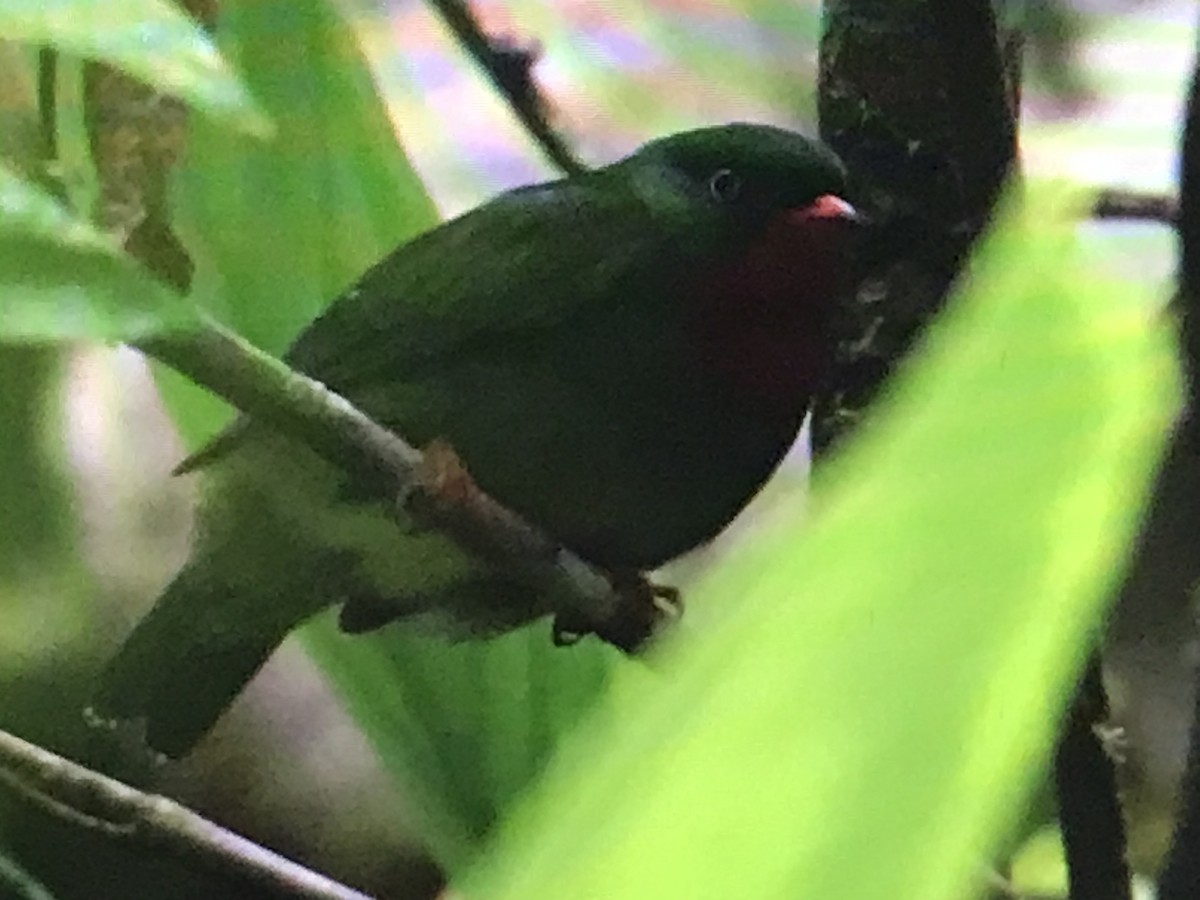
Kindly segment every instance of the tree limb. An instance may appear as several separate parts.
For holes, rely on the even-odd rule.
[[[637,651],[671,617],[673,610],[658,601],[664,592],[640,577],[615,585],[610,578],[478,489],[449,447],[443,444],[424,454],[368,417],[345,399],[314,380],[300,374],[207,317],[198,330],[157,337],[140,343],[139,348],[233,403],[244,412],[300,440],[339,467],[354,474],[382,496],[397,499],[396,512],[412,516],[445,533],[470,552],[514,576],[546,598],[572,632],[590,631],[627,652]]]
[[[369,896],[303,867],[239,835],[225,829],[165,797],[146,794],[0,730],[0,782],[51,815],[124,842],[167,851],[224,875],[233,874],[284,897],[300,900],[370,900]]]
[[[465,0],[430,0],[431,5],[450,29],[459,43],[487,73],[494,86],[507,101],[514,113],[549,160],[568,176],[581,173],[587,169],[574,155],[563,138],[549,123],[549,105],[541,93],[531,70],[540,51],[536,44],[521,44],[512,39],[490,37],[484,31]]]

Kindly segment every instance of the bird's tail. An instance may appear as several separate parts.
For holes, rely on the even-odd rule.
[[[99,720],[140,719],[145,722],[147,744],[172,758],[183,755],[203,736],[306,612],[268,596],[239,597],[238,587],[213,578],[210,567],[190,563],[183,569],[158,600],[151,612],[140,622],[103,673],[92,711]]]

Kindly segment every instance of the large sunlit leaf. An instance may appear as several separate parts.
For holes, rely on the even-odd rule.
[[[974,264],[968,286],[856,442],[819,477],[810,527],[783,513],[774,527],[710,578],[696,600],[726,610],[645,671],[625,669],[599,713],[585,725],[462,891],[469,898],[854,898],[858,900],[947,900],[958,897],[1040,773],[1059,712],[1118,575],[1177,394],[1171,344],[1143,291],[1101,280],[1080,261],[1070,224],[1072,202],[1044,189],[1002,224]]]
[[[194,319],[191,306],[152,279],[99,232],[72,215],[53,198],[0,164],[0,341],[51,341],[81,339],[127,340],[190,323]]]
[[[102,0],[6,0],[0,7],[0,38],[34,44],[45,44],[71,54],[109,64],[144,82],[181,99],[199,111],[261,137],[270,131],[269,122],[223,59],[201,27],[186,16],[175,4],[162,0],[122,0],[113,3]]]
[[[320,0],[246,0],[226,4],[219,37],[222,50],[235,63],[278,127],[278,138],[267,145],[222,133],[200,122],[193,130],[179,192],[188,247],[197,263],[194,293],[198,300],[259,345],[278,353],[350,281],[396,245],[436,222],[433,206],[400,147],[354,28]],[[551,644],[548,624],[495,642],[452,644],[395,627],[377,635],[347,638],[324,618],[302,632],[307,646],[328,673],[387,766],[415,801],[424,840],[442,863],[458,867],[478,849],[483,834],[547,760],[560,734],[586,709],[603,684],[613,654],[596,645],[564,652]],[[200,389],[164,372],[160,382],[182,431],[194,446],[224,421],[228,410]]]

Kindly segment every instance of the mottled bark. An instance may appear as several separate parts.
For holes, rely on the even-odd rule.
[[[863,283],[846,312],[834,378],[827,394],[818,400],[813,429],[815,450],[822,453],[857,420],[924,326],[939,309],[969,247],[987,221],[993,203],[1016,159],[1015,125],[1010,104],[1013,95],[991,5],[984,0],[828,0],[821,46],[819,115],[822,137],[841,154],[851,169],[855,199],[876,220],[862,247]]]

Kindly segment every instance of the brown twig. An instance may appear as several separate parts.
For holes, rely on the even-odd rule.
[[[1164,194],[1150,193],[1108,187],[1100,192],[1093,206],[1092,217],[1098,219],[1112,219],[1141,220],[1165,223],[1173,227],[1177,225],[1179,213],[1179,204],[1175,197]]]
[[[50,814],[120,841],[166,850],[222,874],[235,874],[282,897],[310,900],[370,900],[369,896],[310,870],[208,820],[166,797],[146,794],[0,730],[0,782]]]
[[[579,174],[587,169],[575,156],[563,138],[551,125],[549,119],[549,104],[542,95],[532,71],[540,52],[536,43],[523,44],[507,37],[492,37],[486,34],[465,0],[430,0],[431,5],[455,35],[456,39],[486,72],[496,89],[503,95],[518,118],[550,161],[566,175]]]

